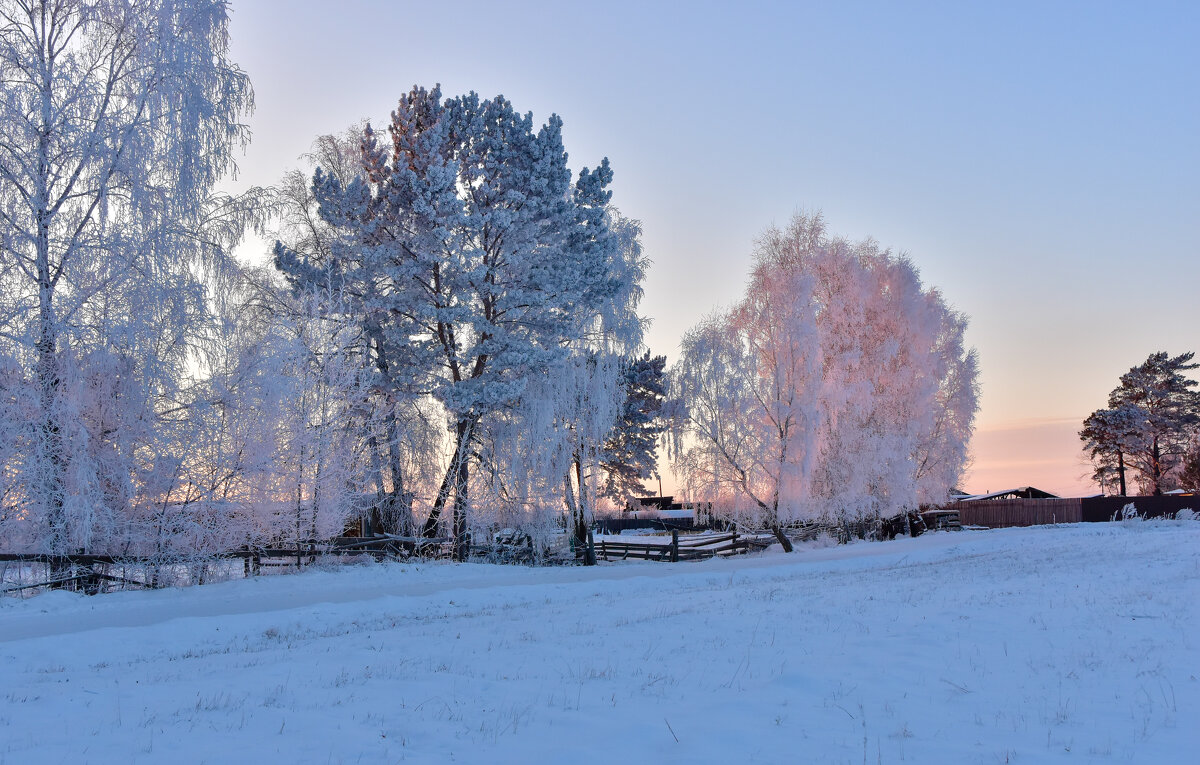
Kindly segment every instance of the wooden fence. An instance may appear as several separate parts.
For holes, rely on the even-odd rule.
[[[65,555],[0,553],[0,562],[5,568],[12,563],[35,567],[29,582],[9,584],[0,575],[0,595],[45,587],[84,592],[91,594],[126,588],[152,589],[160,586],[156,572],[175,566],[241,560],[244,577],[256,576],[264,568],[312,565],[324,556],[371,556],[378,560],[393,558],[444,558],[453,556],[453,539],[388,536],[375,538],[338,538],[330,542],[306,541],[289,547],[249,547],[194,559],[184,556],[153,556],[86,554],[82,553]]]
[[[681,539],[677,530],[672,530],[671,542],[667,544],[620,542],[601,540],[595,543],[597,558],[605,561],[634,559],[673,562],[705,559],[742,553],[757,549],[765,549],[774,540],[763,537],[739,535],[736,531],[724,534],[698,536]]]
[[[1087,522],[1103,522],[1121,519],[1123,507],[1132,503],[1140,518],[1174,517],[1179,511],[1186,510],[1200,512],[1200,496],[1174,495],[1161,495],[1159,496],[1137,496],[1125,497],[1115,496],[1086,498],[1082,500],[1082,521]]]
[[[327,542],[306,541],[294,546],[246,548],[194,559],[157,556],[86,554],[57,555],[0,553],[0,563],[6,570],[0,580],[0,595],[42,588],[67,589],[91,594],[129,588],[152,589],[161,586],[160,572],[179,566],[241,560],[242,575],[249,578],[271,567],[303,567],[328,556],[369,555],[377,559],[421,557],[428,558],[453,557],[453,539],[388,536],[368,538],[343,537]],[[670,544],[601,541],[596,544],[597,556],[605,560],[628,559],[675,561],[697,560],[767,548],[773,539],[733,532],[680,538],[678,530],[673,530]],[[532,562],[533,551],[530,546],[497,544],[471,545],[471,553],[495,560]],[[17,582],[7,582],[7,566],[14,563],[26,569]]]
[[[1105,522],[1121,518],[1122,509],[1129,504],[1133,504],[1140,518],[1173,517],[1180,511],[1187,509],[1200,512],[1200,496],[1165,495],[1161,496],[1064,498],[1044,499],[994,499],[958,502],[950,507],[957,510],[963,524],[990,527],[992,528],[1086,522]]]
[[[1081,502],[1080,498],[1056,499],[997,499],[959,502],[951,507],[958,511],[961,524],[994,528],[1003,527],[1016,527],[1062,523],[1076,523],[1082,520]]]

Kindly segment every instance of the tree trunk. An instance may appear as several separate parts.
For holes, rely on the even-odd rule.
[[[576,522],[578,515],[578,511],[573,488],[570,469],[563,476],[564,498],[568,513],[568,530],[571,535],[571,540],[577,559],[579,558],[581,550]]]
[[[368,444],[371,456],[372,467],[377,485],[375,505],[370,509],[361,533],[365,536],[370,536],[383,529],[382,512],[387,500],[384,485],[382,461],[377,438],[373,433],[368,439]]]
[[[301,446],[297,466],[297,477],[295,489],[295,536],[297,548],[297,566],[301,566],[300,555],[300,544],[302,536],[303,496],[304,474],[304,467],[306,452],[304,446]]]
[[[786,535],[778,524],[774,524],[770,527],[772,532],[783,548],[784,552],[789,553],[793,552],[794,548],[790,540]]]
[[[422,536],[429,538],[437,538],[441,514],[453,485],[456,464],[458,457],[458,446],[445,472],[432,508],[422,527]]]
[[[578,490],[578,508],[579,514],[576,520],[576,534],[582,541],[584,545],[585,555],[584,559],[585,565],[595,565],[596,561],[594,549],[588,542],[590,538],[589,529],[591,514],[588,504],[588,495],[582,474],[582,456],[576,456],[575,465]]]
[[[310,515],[309,538],[316,541],[318,533],[318,516],[321,497],[320,490],[322,478],[323,454],[323,440],[318,437],[314,465],[314,477],[312,491],[312,502]]]
[[[1126,481],[1126,471],[1122,451],[1118,450],[1118,466],[1119,484],[1120,496],[1127,496]]]
[[[411,502],[405,489],[403,462],[399,444],[399,429],[394,412],[389,411],[387,417],[389,464],[391,476],[391,497],[389,503],[389,520],[393,524],[395,533],[405,536],[410,535],[415,527],[415,522],[412,515]]]
[[[37,373],[41,411],[39,469],[41,501],[44,507],[49,534],[46,552],[57,555],[66,553],[67,538],[62,479],[63,465],[63,443],[56,410],[60,381],[57,371],[56,344],[53,331],[48,322],[43,321],[42,332],[37,345],[38,357]]]
[[[39,296],[39,331],[37,345],[37,377],[42,418],[39,448],[40,492],[48,530],[47,552],[57,555],[66,554],[69,537],[64,507],[63,474],[65,470],[65,455],[57,409],[60,381],[57,353],[57,330],[53,307],[55,285],[50,260],[51,187],[50,144],[53,105],[51,73],[55,59],[49,57],[41,90],[41,124],[38,140],[37,186],[35,190],[35,251]],[[54,579],[62,570],[62,563],[53,565]]]
[[[41,414],[39,450],[40,492],[48,529],[47,552],[56,555],[67,553],[68,535],[64,510],[64,492],[62,479],[64,468],[63,444],[57,409],[61,381],[58,372],[57,338],[52,305],[53,291],[48,260],[48,230],[39,222],[37,263],[39,282],[39,335],[37,345],[37,376]],[[60,565],[52,573],[59,573]]]
[[[784,552],[789,553],[793,552],[794,548],[790,540],[783,531],[778,521],[778,514],[779,492],[777,487],[776,489],[774,499],[767,518],[769,528],[781,545]],[[762,509],[766,510],[767,508],[764,504]]]
[[[1152,472],[1151,476],[1153,485],[1153,495],[1158,496],[1162,495],[1161,479],[1162,475],[1161,460],[1161,453],[1158,439],[1156,435],[1152,442],[1151,461],[1151,468]]]
[[[455,482],[455,496],[453,510],[453,522],[454,554],[455,560],[462,562],[467,560],[469,553],[469,538],[467,528],[467,500],[469,463],[464,450],[458,461]],[[468,436],[464,441],[470,441]]]
[[[441,516],[452,489],[456,491],[455,511],[459,507],[457,490],[461,475],[464,503],[467,475],[465,465],[468,458],[469,444],[477,420],[473,418],[466,418],[458,421],[456,425],[456,447],[449,465],[446,470],[433,506],[422,528],[422,535],[427,538],[437,538]]]
[[[596,558],[594,548],[589,542],[590,537],[588,520],[584,504],[580,466],[576,460],[573,466],[580,481],[580,495],[577,499],[571,476],[571,468],[564,476],[564,495],[570,516],[570,527],[571,537],[577,560],[587,566],[596,565]]]

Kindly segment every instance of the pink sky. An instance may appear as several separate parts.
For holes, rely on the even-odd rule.
[[[1091,469],[1086,462],[1077,433],[1081,426],[1081,418],[1049,419],[1037,421],[1018,421],[1008,426],[997,426],[978,429],[971,445],[974,459],[961,488],[972,493],[984,493],[1029,485],[1062,496],[1077,496],[1095,493],[1099,490],[1090,478]]]

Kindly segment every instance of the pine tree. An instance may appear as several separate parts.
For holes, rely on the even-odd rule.
[[[1200,383],[1185,376],[1185,372],[1200,368],[1200,364],[1191,362],[1195,353],[1189,352],[1173,357],[1164,352],[1156,352],[1121,376],[1119,385],[1110,394],[1107,409],[1095,412],[1086,420],[1080,435],[1092,457],[1101,485],[1104,473],[1113,471],[1113,459],[1119,474],[1129,467],[1138,473],[1142,490],[1157,495],[1174,487],[1178,480],[1190,442],[1200,424],[1200,391],[1194,390]]]
[[[1096,410],[1084,422],[1084,426],[1079,435],[1084,442],[1094,465],[1093,478],[1104,492],[1113,487],[1120,496],[1127,496],[1127,460],[1136,449],[1140,436],[1138,431],[1142,420],[1140,412],[1133,406],[1118,406],[1117,408]]]
[[[607,475],[602,495],[621,503],[645,491],[643,482],[657,474],[656,446],[668,424],[662,414],[667,398],[667,382],[665,372],[666,356],[652,356],[648,349],[642,356],[625,360],[622,365],[623,386],[626,396],[620,417],[605,442],[601,458],[601,465]]]
[[[436,537],[448,502],[453,497],[452,531],[460,557],[465,556],[470,467],[480,423],[513,407],[531,380],[570,356],[572,341],[583,337],[598,306],[613,297],[620,287],[612,272],[612,253],[619,243],[608,226],[611,171],[605,159],[594,171],[585,168],[572,183],[557,115],[535,130],[532,114],[519,114],[503,96],[483,101],[475,93],[443,101],[440,90],[414,87],[399,103],[388,128],[391,140],[385,148],[370,125],[364,130],[361,147],[362,174],[347,184],[319,170],[312,181],[321,216],[337,234],[330,254],[300,253],[281,244],[276,246],[276,264],[297,286],[326,280],[352,297],[376,359],[390,360],[378,370],[390,389],[429,393],[444,409],[449,423],[450,455],[421,532]]]

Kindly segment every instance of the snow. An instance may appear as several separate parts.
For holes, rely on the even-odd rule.
[[[951,497],[960,502],[983,500],[991,499],[1005,496],[1010,494],[1017,495],[1020,493],[1028,492],[1035,487],[1023,486],[1000,491],[974,495],[959,495]],[[1050,497],[1045,497],[1045,499],[1061,499],[1063,498],[1051,495]],[[1097,496],[1104,496],[1102,493]]]
[[[55,593],[25,600],[0,598],[0,763],[401,762],[527,763],[572,761],[912,763],[1183,762],[1198,743],[1192,722],[1200,711],[1198,670],[1200,523],[1127,522],[958,533],[693,563],[621,563],[582,569],[438,564],[361,566],[182,589],[92,597]]]
[[[688,508],[675,510],[671,509],[655,510],[640,513],[636,512],[632,513],[631,517],[636,518],[693,519],[695,518],[695,509]]]

